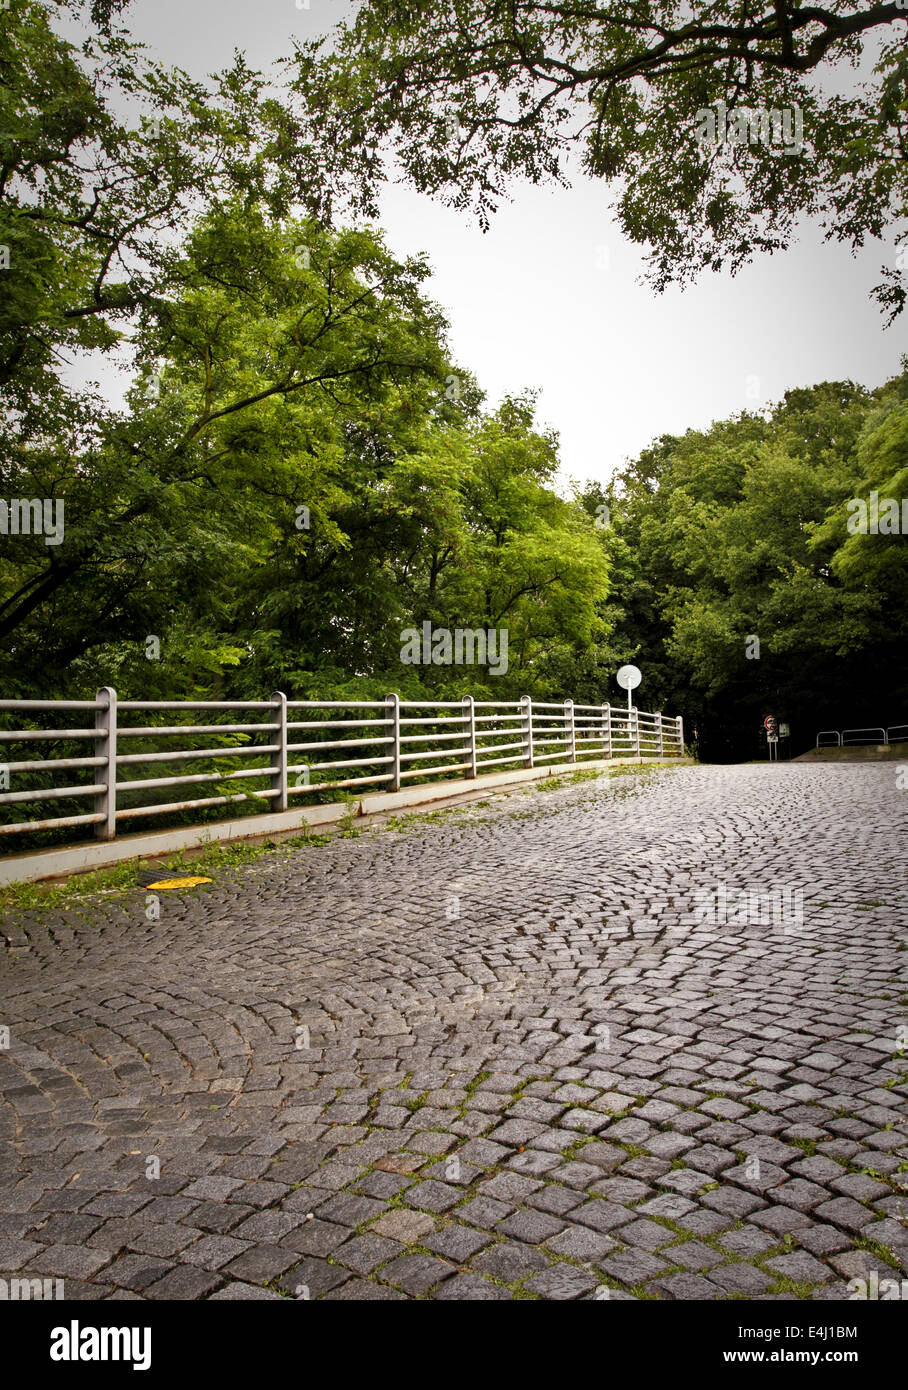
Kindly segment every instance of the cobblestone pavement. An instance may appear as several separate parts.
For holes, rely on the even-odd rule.
[[[849,1279],[908,1277],[908,900],[905,865],[908,800],[891,765],[689,767],[509,795],[459,813],[260,859],[205,888],[161,895],[161,920],[146,920],[144,892],[10,925],[2,993],[11,1046],[0,1054],[3,1148],[0,1193],[0,1274],[64,1277],[67,1296],[86,1298],[569,1299],[847,1298]],[[785,920],[735,922],[741,887],[785,906]]]

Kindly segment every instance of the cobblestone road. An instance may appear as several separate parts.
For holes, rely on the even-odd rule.
[[[444,818],[263,858],[204,889],[161,895],[161,920],[146,921],[144,894],[104,899],[81,920],[59,913],[8,926],[2,1016],[12,1035],[0,1058],[3,1147],[0,1202],[0,1275],[63,1276],[67,1296],[86,1298],[569,1299],[848,1298],[848,1279],[908,1277],[908,896],[905,861],[908,798],[890,765],[682,768],[517,794]],[[740,888],[749,890],[751,922],[735,920]]]

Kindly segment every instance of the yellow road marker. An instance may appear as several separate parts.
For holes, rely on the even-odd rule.
[[[203,883],[209,883],[213,881],[210,877],[205,877],[197,876],[193,877],[164,879],[145,885],[149,889],[175,889],[193,887]]]

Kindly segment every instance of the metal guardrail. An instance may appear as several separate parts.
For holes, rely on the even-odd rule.
[[[908,725],[886,727],[878,726],[863,728],[848,729],[841,731],[829,730],[818,732],[815,747],[848,746],[879,744],[888,744],[908,741]],[[827,737],[834,739],[835,743],[820,743]],[[864,735],[879,735],[882,737],[864,737]]]
[[[0,748],[43,741],[51,744],[51,756],[0,762],[0,835],[92,826],[95,838],[114,840],[120,823],[252,801],[267,801],[271,811],[287,811],[292,796],[380,784],[395,792],[406,782],[461,774],[469,778],[510,763],[532,768],[551,760],[574,762],[584,758],[643,757],[670,758],[684,756],[682,717],[602,705],[575,705],[570,699],[558,702],[476,700],[470,695],[459,701],[406,701],[391,693],[382,701],[296,701],[278,691],[265,701],[118,701],[116,690],[104,686],[93,701],[0,700],[0,723],[14,716],[36,727],[0,729]],[[3,822],[3,808],[64,800],[89,800],[88,812]],[[49,780],[56,772],[89,772],[89,780],[69,785],[10,789],[19,778]],[[136,716],[190,715],[198,710],[227,717],[215,723],[134,722]],[[210,785],[215,795],[179,800],[162,799],[156,794],[191,785]],[[219,762],[224,767],[159,776],[168,764]],[[46,727],[47,715],[85,715],[70,727]],[[203,747],[158,747],[188,738],[201,739]],[[60,749],[88,744],[87,755],[67,756]],[[247,783],[244,789],[232,794],[226,783]],[[237,768],[233,759],[256,760]]]

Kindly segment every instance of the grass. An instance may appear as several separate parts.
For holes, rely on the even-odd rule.
[[[221,872],[241,868],[267,856],[292,854],[297,849],[325,845],[336,836],[353,839],[367,832],[367,827],[357,824],[355,797],[346,795],[341,802],[345,809],[333,833],[314,834],[305,824],[298,834],[277,841],[226,843],[211,842],[201,847],[151,859],[138,858],[100,869],[74,875],[64,880],[11,884],[0,888],[0,916],[71,909],[105,896],[124,895],[140,890],[151,877],[196,875],[215,877]],[[551,790],[604,777],[646,775],[673,765],[659,763],[606,769],[580,768],[562,778],[550,778],[529,787],[527,791]],[[486,799],[467,805],[448,807],[431,812],[412,812],[399,817],[389,817],[380,828],[403,832],[426,823],[436,823],[468,814],[476,807],[486,808],[492,804]],[[203,892],[208,885],[199,885],[182,891]]]
[[[874,1255],[880,1262],[887,1265],[899,1272],[901,1267],[897,1257],[887,1247],[867,1236],[861,1234],[854,1238],[854,1243],[856,1247]]]
[[[531,784],[525,790],[529,792],[558,790],[564,787],[597,779],[611,774],[607,769],[581,768],[575,772],[559,777],[548,778],[536,783]]]
[[[424,823],[441,823],[455,816],[468,814],[471,806],[456,806],[443,808],[432,812],[411,812],[401,816],[389,816],[381,828],[397,832],[405,832]],[[473,804],[484,807],[490,805],[489,801],[482,801]]]
[[[671,769],[679,766],[674,762],[655,762],[616,767],[608,770],[609,777],[613,777],[641,775],[648,775],[657,771]]]
[[[768,1260],[798,1249],[797,1236],[787,1232],[757,1256],[734,1252],[721,1244],[719,1235],[693,1234],[675,1219],[653,1215],[647,1219],[665,1228],[667,1239],[660,1252],[668,1263],[662,1277],[690,1272],[684,1265],[672,1263],[672,1252],[697,1239],[715,1251],[729,1265],[749,1263],[768,1277],[770,1293],[792,1295],[800,1300],[810,1300],[817,1292],[814,1284],[784,1275],[765,1266]],[[452,1209],[436,1218],[442,1229],[461,1224],[460,1208],[469,1204],[487,1179],[498,1173],[512,1171],[509,1163],[496,1162],[479,1164],[481,1170],[461,1186],[461,1196]],[[593,1274],[604,1294],[605,1288],[622,1289],[626,1285],[597,1271],[580,1258],[547,1250],[548,1257],[556,1264],[570,1265]],[[896,1266],[895,1256],[869,1234],[872,1225],[854,1243],[874,1255],[882,1266]],[[477,1073],[457,1086],[460,1114],[466,1111],[468,1101],[492,1074],[486,1070]],[[510,1281],[483,1272],[489,1283],[509,1289],[515,1298],[534,1299],[538,1296],[524,1286],[529,1276]],[[561,1161],[582,1160],[584,1147],[597,1141],[594,1135],[579,1134],[565,1143]],[[520,1079],[507,1093],[512,1103],[532,1082],[555,1080],[555,1074],[545,1075],[542,1068]],[[410,1209],[410,1189],[406,1186],[388,1200],[388,1207]],[[634,1297],[659,1301],[658,1291],[637,1285],[629,1290]],[[639,1145],[616,1141],[630,1159],[646,1153]],[[805,1153],[815,1148],[814,1141],[795,1138],[790,1141]],[[411,1110],[419,1109],[429,1093],[412,1093]],[[396,1083],[395,1089],[408,1090],[415,1073],[408,1073]],[[737,1291],[725,1295],[723,1301],[746,1301],[748,1296]],[[426,1155],[419,1169],[442,1162],[438,1155]],[[627,1205],[630,1210],[645,1203],[652,1193],[645,1193]],[[698,1196],[722,1186],[719,1181],[709,1181],[700,1190]],[[499,1113],[487,1115],[487,1129],[500,1123]],[[418,1243],[405,1249],[404,1253],[413,1254],[427,1249]],[[839,1159],[843,1171],[858,1171],[846,1159]],[[356,1230],[368,1230],[374,1220],[369,1216]],[[874,1173],[881,1180],[895,1183],[894,1177]],[[672,1162],[672,1168],[685,1166],[683,1158]],[[739,1220],[733,1228],[740,1230],[750,1229]],[[425,1173],[411,1174],[414,1182],[421,1181]],[[543,1173],[542,1183],[548,1187],[552,1180]],[[503,1238],[495,1238],[490,1249],[504,1242]],[[380,1275],[384,1262],[370,1276]],[[314,1174],[305,1180],[317,1184]]]
[[[339,799],[338,804],[343,806],[343,812],[337,824],[337,833],[340,838],[356,838],[366,832],[366,826],[360,825],[358,821],[358,800],[349,793]]]
[[[153,867],[148,861],[138,860],[124,863],[113,867],[79,875],[62,883],[26,883],[9,885],[0,890],[0,910],[34,910],[42,907],[53,908],[65,907],[98,894],[129,890],[137,887],[141,875]],[[161,861],[161,869],[175,867],[168,861]]]
[[[0,913],[64,909],[111,894],[125,894],[139,889],[150,879],[171,876],[214,876],[219,872],[243,867],[261,858],[274,854],[288,854],[300,848],[328,843],[329,836],[303,833],[277,843],[271,840],[257,845],[246,843],[210,844],[198,850],[180,852],[154,859],[137,858],[109,867],[75,875],[64,881],[10,884],[0,889]],[[200,885],[189,891],[202,892],[206,885]]]
[[[817,1285],[806,1282],[799,1282],[784,1276],[777,1276],[770,1290],[770,1294],[792,1293],[798,1300],[810,1300]]]

